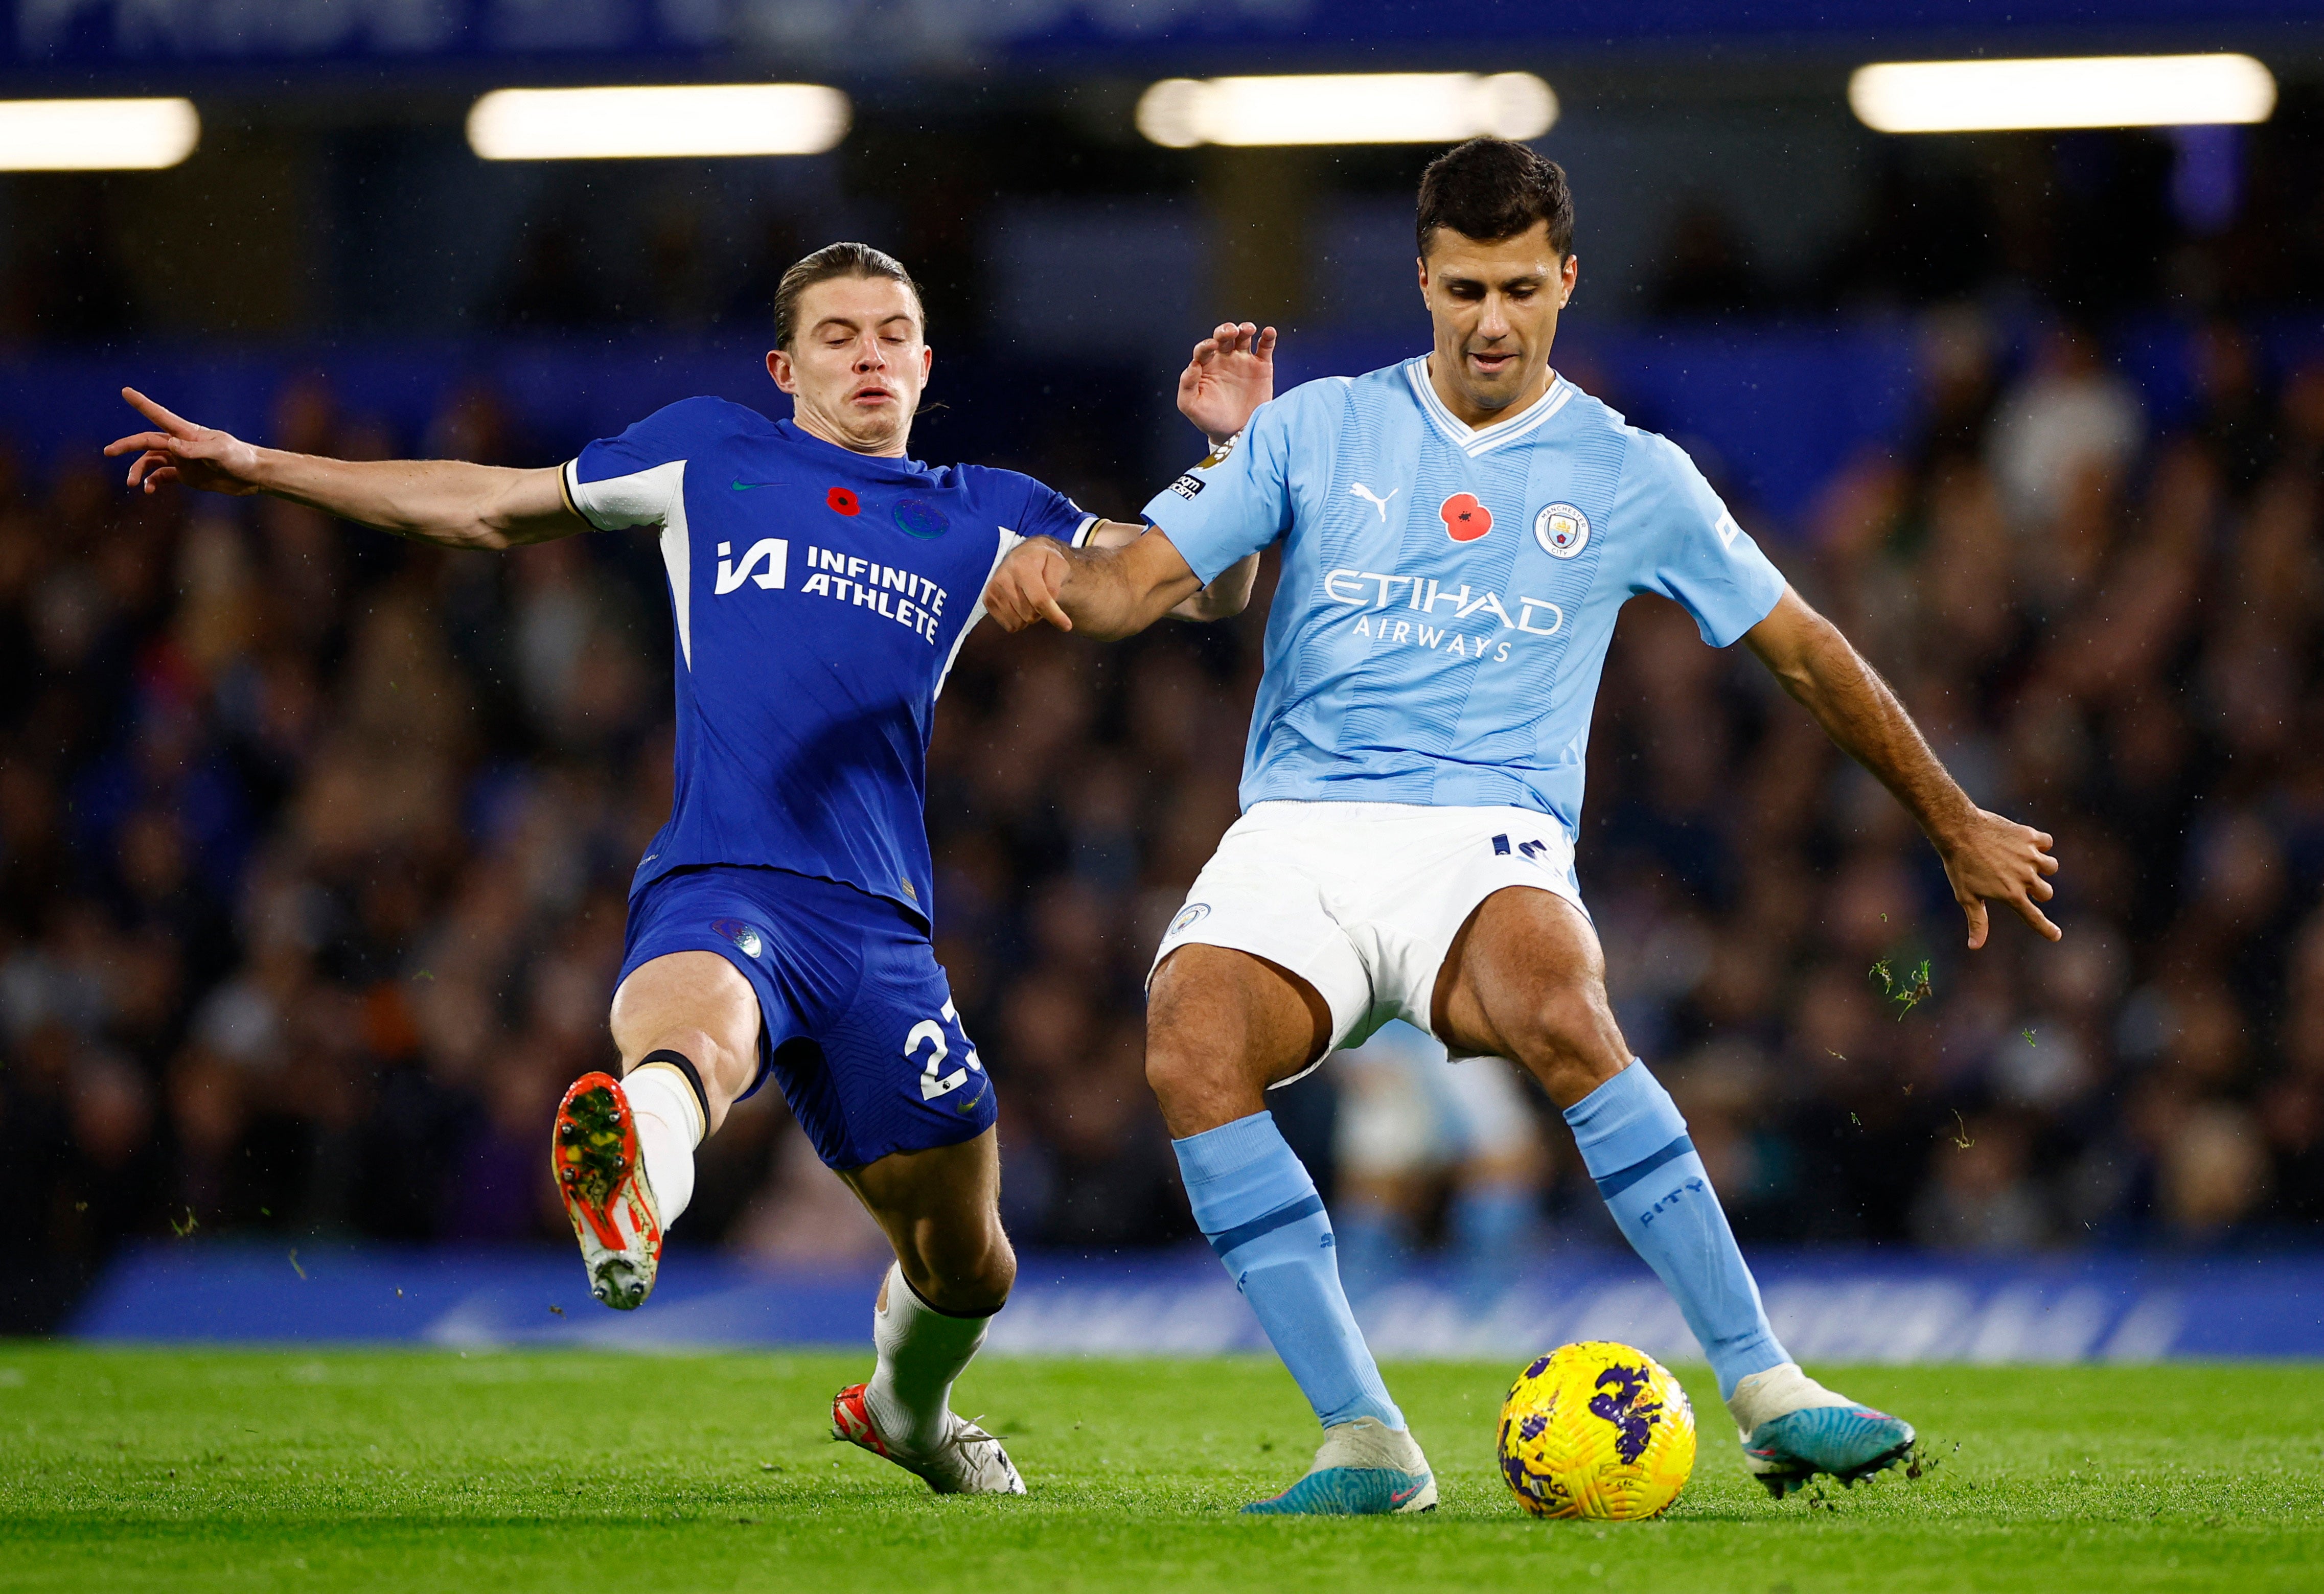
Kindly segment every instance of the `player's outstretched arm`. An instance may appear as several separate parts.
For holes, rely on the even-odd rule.
[[[1044,618],[1065,631],[1078,629],[1104,640],[1133,634],[1164,614],[1198,622],[1231,618],[1247,606],[1257,576],[1257,555],[1246,556],[1204,585],[1162,532],[1146,526],[1107,521],[1095,528],[1083,550],[1073,550],[1047,539],[1032,539],[1010,552],[992,576],[984,596],[985,610],[1011,632]],[[1257,409],[1272,397],[1275,328],[1222,322],[1194,347],[1178,382],[1177,407],[1213,443],[1214,464]]]
[[[1201,622],[1213,622],[1239,615],[1248,604],[1255,584],[1259,557],[1255,554],[1238,561],[1194,594],[1172,607],[1167,613],[1174,618]],[[1104,550],[1122,547],[1150,532],[1147,525],[1104,521],[1093,528],[1085,546]]]
[[[995,571],[983,595],[986,611],[1005,631],[1017,631],[1038,621],[1107,640],[1137,633],[1201,594],[1204,584],[1158,527],[1115,547],[1072,548],[1050,538],[1031,538],[1010,551]]]
[[[1788,587],[1775,609],[1744,638],[1788,693],[1808,708],[1835,742],[1880,779],[1914,817],[1937,849],[1968,923],[1969,949],[1980,948],[1987,937],[1987,901],[2006,902],[2047,939],[2059,940],[2061,932],[2036,906],[2054,895],[2047,877],[2059,869],[2050,835],[1977,806],[1946,771],[1888,686],[1840,631]]]
[[[556,468],[521,470],[451,461],[343,461],[255,447],[223,431],[189,423],[132,388],[122,395],[154,428],[119,438],[103,450],[108,457],[134,454],[127,484],[150,493],[169,482],[229,494],[269,493],[403,537],[452,547],[495,549],[560,538],[592,529],[567,502]]]

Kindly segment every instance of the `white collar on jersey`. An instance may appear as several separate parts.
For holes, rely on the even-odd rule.
[[[1437,394],[1427,374],[1427,355],[1418,355],[1406,363],[1406,374],[1421,407],[1452,444],[1473,458],[1528,435],[1552,418],[1568,402],[1577,390],[1561,375],[1553,373],[1553,384],[1522,412],[1474,430],[1452,413]]]

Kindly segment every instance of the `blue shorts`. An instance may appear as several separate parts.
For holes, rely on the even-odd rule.
[[[647,961],[678,951],[706,951],[723,956],[744,976],[757,994],[761,1018],[759,1068],[746,1096],[772,1074],[824,1163],[836,1169],[857,1168],[893,1153],[924,1150],[969,1140],[993,1126],[998,1112],[991,1083],[960,1022],[927,932],[899,905],[840,883],[769,867],[713,865],[677,871],[649,883],[630,903],[621,981]]]

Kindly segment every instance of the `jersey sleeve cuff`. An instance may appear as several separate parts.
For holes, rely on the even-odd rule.
[[[1772,614],[1788,589],[1788,584],[1779,577],[1773,591],[1754,618],[1732,630],[1731,633],[1720,634],[1720,631],[1706,623],[1702,628],[1703,640],[1712,648],[1724,649],[1736,643]]]
[[[608,525],[593,513],[585,501],[583,487],[577,475],[578,456],[567,462],[559,468],[558,476],[560,490],[567,507],[597,530],[607,530],[618,529]]]
[[[1102,518],[1095,514],[1086,513],[1068,540],[1069,546],[1077,549],[1085,547],[1097,528],[1102,521]]]
[[[576,480],[575,474],[578,463],[577,457],[559,465],[558,475],[561,496],[565,508],[573,514],[595,524],[578,504],[575,490]]]
[[[1158,501],[1147,506],[1142,518],[1150,530],[1164,535],[1202,583],[1207,586],[1234,563],[1234,559],[1216,560],[1213,555],[1181,539],[1197,535],[1184,526],[1176,530],[1156,517],[1156,510],[1167,507]]]
[[[673,460],[620,475],[586,482],[579,476],[577,456],[559,469],[560,484],[568,503],[595,530],[609,531],[664,523],[673,510],[674,501],[683,491],[684,459]]]

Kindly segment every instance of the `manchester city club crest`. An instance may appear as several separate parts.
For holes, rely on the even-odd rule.
[[[1203,903],[1193,903],[1185,907],[1174,919],[1168,928],[1167,935],[1176,935],[1185,930],[1209,915],[1211,911],[1209,905]]]
[[[1577,506],[1563,502],[1554,502],[1544,508],[1536,517],[1534,529],[1536,539],[1543,549],[1553,557],[1563,559],[1574,558],[1586,546],[1591,530],[1586,516]]]

